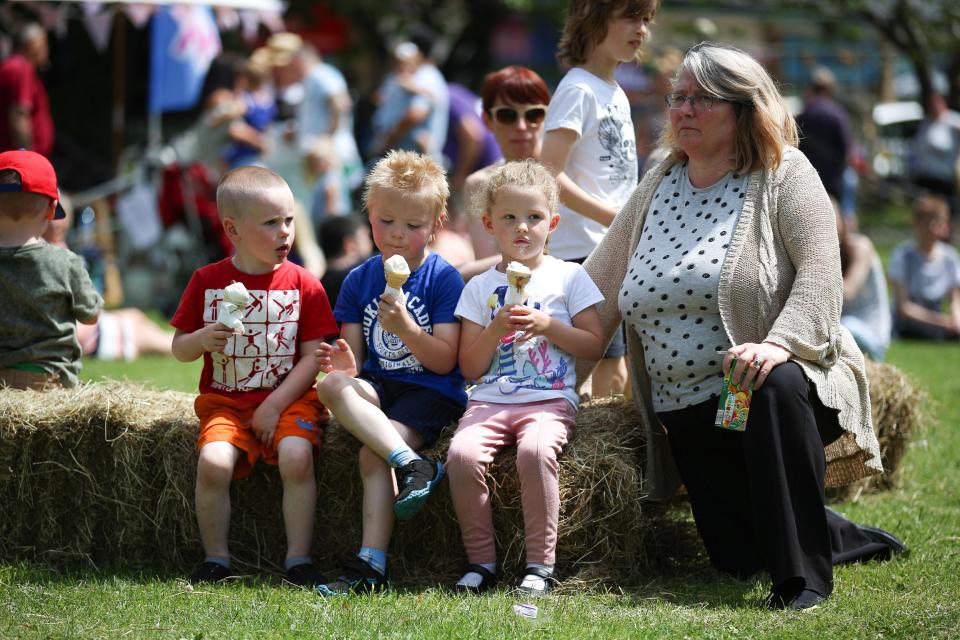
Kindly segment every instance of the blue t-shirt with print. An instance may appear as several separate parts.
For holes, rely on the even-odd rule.
[[[341,323],[356,323],[361,325],[367,352],[361,371],[362,375],[370,377],[384,377],[432,389],[465,406],[466,400],[463,378],[457,366],[449,374],[438,374],[425,368],[398,336],[383,329],[377,319],[378,304],[386,286],[382,257],[378,253],[350,272],[343,284],[336,301],[334,312],[335,319]],[[460,322],[454,312],[464,286],[460,273],[437,254],[430,254],[418,268],[414,270],[402,288],[407,298],[406,305],[408,311],[420,327],[432,334],[434,325]]]

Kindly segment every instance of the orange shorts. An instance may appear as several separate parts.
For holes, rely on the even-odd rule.
[[[294,436],[306,439],[314,446],[314,456],[319,455],[320,435],[329,415],[326,409],[319,401],[315,389],[311,388],[281,413],[271,445],[267,446],[261,443],[250,425],[254,412],[260,404],[213,393],[200,394],[195,401],[195,411],[200,420],[200,431],[196,447],[198,452],[206,444],[212,442],[228,442],[244,452],[246,456],[239,459],[232,478],[239,479],[250,474],[255,463],[261,458],[268,464],[278,465],[277,445],[285,437]]]

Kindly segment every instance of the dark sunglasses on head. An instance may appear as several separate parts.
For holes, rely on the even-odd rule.
[[[499,123],[505,125],[511,125],[517,122],[518,116],[522,115],[528,125],[536,126],[542,123],[546,114],[546,106],[542,105],[536,105],[526,108],[521,114],[516,108],[507,106],[494,107],[490,111],[493,118]]]

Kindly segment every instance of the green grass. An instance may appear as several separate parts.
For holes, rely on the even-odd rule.
[[[643,586],[623,592],[555,595],[539,601],[540,617],[532,622],[515,615],[511,606],[525,599],[509,591],[482,598],[460,598],[431,586],[369,597],[327,601],[261,578],[221,587],[193,589],[181,577],[146,573],[112,575],[89,571],[62,573],[31,565],[0,565],[0,637],[167,638],[319,637],[560,638],[683,637],[726,638],[949,638],[960,634],[960,429],[960,370],[960,345],[895,343],[888,357],[930,394],[932,422],[916,436],[905,459],[903,487],[891,492],[869,495],[839,508],[857,521],[879,525],[898,533],[911,547],[911,556],[888,563],[837,568],[835,595],[817,610],[804,613],[771,613],[756,607],[768,588],[762,581],[738,582],[715,573],[700,558],[673,565],[665,561]],[[105,376],[144,380],[158,387],[192,390],[196,384],[197,367],[156,358],[129,364],[88,363],[84,379]]]

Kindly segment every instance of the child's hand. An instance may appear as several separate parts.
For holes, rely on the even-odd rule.
[[[216,323],[202,329],[203,333],[201,344],[204,350],[208,352],[221,352],[225,349],[227,341],[232,334],[233,336],[233,331],[221,323]]]
[[[488,326],[488,330],[492,331],[498,337],[502,337],[514,331],[511,319],[511,311],[515,308],[521,308],[518,306],[511,305],[501,307]]]
[[[258,438],[263,445],[269,445],[272,443],[281,412],[277,410],[268,402],[263,402],[258,406],[253,415],[251,421],[251,427]]]
[[[403,336],[405,332],[415,331],[418,327],[406,309],[404,301],[396,299],[388,295],[381,295],[378,311],[378,318],[379,322],[384,329],[398,336]]]
[[[551,320],[550,316],[539,310],[524,306],[519,305],[511,307],[509,320],[511,329],[518,331],[523,331],[524,335],[520,338],[520,342],[525,342],[534,338],[539,335],[545,335],[550,328],[551,324]]]
[[[338,371],[352,377],[356,376],[357,370],[355,357],[346,340],[339,338],[334,345],[326,343],[321,343],[315,354],[315,360],[322,373],[330,373],[334,371]]]

